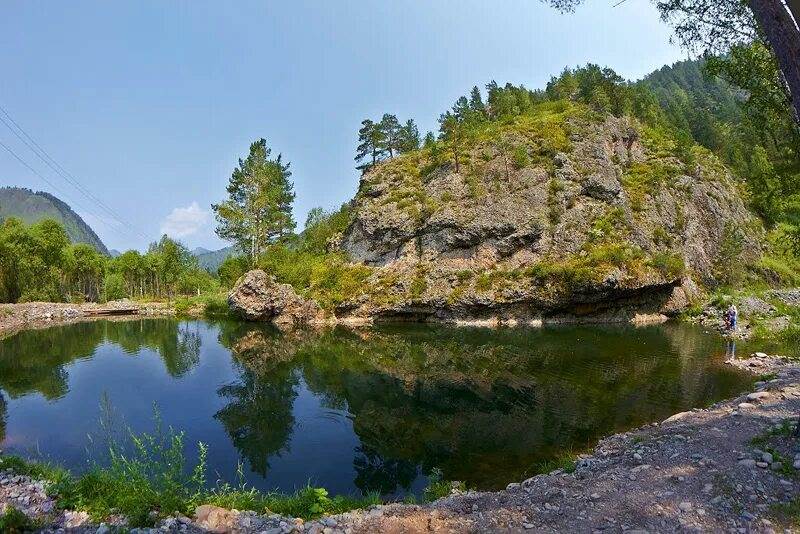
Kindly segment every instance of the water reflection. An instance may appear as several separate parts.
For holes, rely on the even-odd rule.
[[[211,323],[153,319],[93,322],[21,333],[0,341],[0,388],[9,400],[0,400],[0,441],[7,424],[19,442],[42,444],[53,459],[75,464],[84,451],[91,416],[105,391],[132,427],[146,430],[153,402],[161,406],[166,423],[187,431],[187,442],[204,441],[210,445],[209,469],[231,482],[237,460],[243,459],[248,466],[247,481],[260,488],[290,490],[311,480],[336,492],[376,492],[391,494],[418,489],[431,469],[441,469],[445,478],[462,480],[479,489],[499,488],[532,472],[538,465],[570,449],[582,449],[604,434],[639,425],[691,407],[707,404],[742,390],[751,379],[722,363],[726,348],[720,339],[681,324],[644,328],[580,327],[492,330],[418,326],[386,327],[362,331],[340,329],[283,333],[263,325],[229,322]]]
[[[87,322],[70,325],[37,330],[24,331],[0,341],[0,387],[14,399],[37,391],[51,401],[65,396],[69,391],[67,367],[78,360],[91,358],[102,343],[107,342],[117,345],[127,354],[135,355],[145,348],[156,351],[162,359],[168,373],[175,378],[180,377],[197,365],[200,357],[200,336],[187,326],[170,319],[135,320]]]
[[[714,338],[701,339],[680,326],[637,330],[595,327],[546,330],[506,330],[496,331],[423,327],[386,328],[358,334],[342,329],[316,333],[283,334],[257,325],[222,325],[220,338],[242,365],[244,378],[237,388],[239,398],[281,398],[290,404],[294,385],[288,368],[295,368],[309,388],[329,406],[348,410],[361,445],[354,454],[355,485],[362,490],[387,492],[409,487],[420,471],[441,468],[447,478],[464,480],[477,487],[499,487],[509,480],[509,471],[522,474],[569,448],[581,448],[608,431],[635,426],[688,407],[709,403],[742,385],[741,375],[708,357],[720,347]],[[267,411],[290,412],[287,405],[269,403]],[[289,439],[283,428],[273,426],[282,439]],[[276,439],[271,449],[281,451]],[[282,387],[282,393],[265,393]],[[289,416],[279,421],[291,425]]]

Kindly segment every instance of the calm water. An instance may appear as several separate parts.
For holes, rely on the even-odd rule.
[[[448,479],[465,480],[470,487],[492,489],[523,478],[539,464],[568,450],[580,450],[601,436],[733,395],[747,387],[753,379],[724,365],[725,341],[684,324],[647,327],[572,327],[494,330],[402,325],[355,332],[344,329],[285,335],[257,324],[149,319],[145,320],[92,322],[21,333],[0,342],[0,439],[5,450],[50,459],[79,470],[102,449],[101,418],[139,431],[152,429],[154,404],[166,424],[185,431],[192,456],[198,440],[209,444],[209,477],[235,482],[237,462],[244,461],[247,482],[259,488],[289,491],[310,481],[335,493],[378,491],[387,495],[421,491],[432,468],[440,468]]]

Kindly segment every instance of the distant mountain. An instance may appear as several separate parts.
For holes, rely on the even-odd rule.
[[[115,258],[119,257],[122,253],[118,250],[116,249],[112,249],[110,250],[109,251],[109,255],[111,258]]]
[[[99,252],[108,255],[109,251],[89,225],[64,202],[49,193],[43,192],[35,192],[29,189],[16,187],[1,187],[0,192],[0,220],[12,217],[20,218],[27,224],[31,224],[47,218],[54,219],[63,225],[72,243],[86,243],[95,247]]]
[[[200,267],[212,273],[216,272],[220,265],[230,256],[236,254],[236,250],[233,246],[214,251],[210,251],[207,249],[200,247],[193,250],[192,254],[197,257]]]

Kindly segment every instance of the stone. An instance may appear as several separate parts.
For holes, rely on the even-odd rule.
[[[761,458],[762,462],[771,463],[773,462],[773,456],[771,453],[765,452],[761,455]]]
[[[747,400],[751,402],[762,402],[766,400],[771,397],[771,393],[764,391],[760,391],[758,392],[754,392],[747,395]]]
[[[693,506],[691,502],[684,501],[679,504],[678,507],[681,512],[688,512],[692,510]]]
[[[195,521],[200,527],[205,529],[210,532],[217,534],[223,534],[233,531],[236,526],[239,513],[234,510],[230,510],[212,505],[201,505],[196,508],[195,513]]]
[[[796,459],[793,463],[793,468],[797,470],[800,470],[800,459]]]
[[[247,320],[254,321],[271,321],[280,327],[291,327],[320,322],[324,321],[324,315],[320,307],[315,301],[305,299],[297,294],[289,284],[278,284],[273,277],[261,270],[253,270],[246,273],[235,284],[228,297],[228,304],[232,312]]]
[[[757,462],[756,461],[756,466],[763,469],[766,469],[769,465],[768,463],[761,461]]]
[[[774,471],[780,471],[783,469],[783,465],[782,462],[775,462],[770,465],[770,469]]]
[[[752,468],[756,466],[756,462],[754,459],[750,459],[746,458],[738,461],[738,465],[744,467],[748,468]]]

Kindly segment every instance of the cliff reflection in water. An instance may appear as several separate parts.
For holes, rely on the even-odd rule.
[[[392,492],[396,486],[408,487],[420,471],[442,468],[445,478],[463,480],[478,488],[497,488],[532,471],[538,465],[570,449],[581,449],[603,434],[653,421],[689,407],[707,404],[742,388],[747,379],[709,355],[720,353],[720,342],[679,324],[639,329],[612,327],[574,327],[537,330],[494,330],[417,326],[388,327],[356,333],[345,329],[283,334],[259,325],[223,324],[219,341],[231,349],[243,372],[241,384],[220,390],[232,403],[218,414],[240,451],[258,471],[266,466],[265,456],[281,451],[287,445],[257,435],[267,424],[286,441],[291,423],[291,406],[298,377],[330,407],[348,411],[361,444],[353,458],[357,487],[364,491]]]
[[[86,435],[95,432],[99,399],[105,395],[134,430],[147,430],[152,422],[151,404],[158,404],[166,423],[187,431],[186,443],[206,442],[210,447],[209,474],[233,482],[239,457],[247,462],[247,482],[261,489],[291,490],[311,480],[337,493],[377,491],[385,495],[421,489],[430,470],[440,468],[444,476],[480,489],[497,488],[531,474],[539,465],[569,450],[582,449],[601,436],[729,396],[743,389],[751,379],[722,364],[725,346],[719,339],[682,324],[647,327],[577,327],[491,330],[408,325],[356,331],[341,328],[284,334],[261,324],[152,319],[90,322],[19,333],[0,342],[0,438],[6,446],[28,447],[73,467],[85,466]]]

